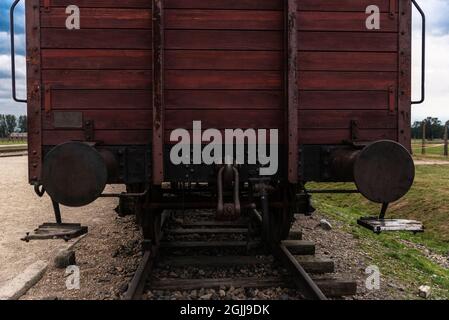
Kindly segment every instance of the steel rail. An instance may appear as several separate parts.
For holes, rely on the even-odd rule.
[[[133,278],[129,284],[128,289],[123,298],[123,300],[141,300],[142,296],[144,292],[146,281],[150,274],[153,269],[159,250],[159,246],[154,246],[150,249],[145,251],[142,259],[133,277]]]
[[[293,256],[285,245],[281,243],[274,250],[275,255],[293,275],[293,280],[300,291],[304,294],[304,298],[310,300],[328,300],[324,294],[314,281],[311,278],[294,256]]]

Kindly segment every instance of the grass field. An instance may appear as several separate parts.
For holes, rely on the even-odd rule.
[[[25,140],[14,141],[6,140],[0,140],[0,145],[12,145],[27,144],[27,141]]]
[[[423,155],[422,152],[422,140],[412,140],[412,148],[414,157],[419,160],[431,159],[438,160],[449,160],[449,158],[444,156],[444,141],[442,140],[427,141],[425,149],[427,154]]]
[[[359,217],[366,216],[378,215],[380,210],[379,205],[372,204],[359,195],[324,195],[314,196],[314,203],[321,213],[337,220],[345,222],[347,230],[362,241],[362,249],[370,254],[376,264],[380,267],[383,274],[396,277],[417,288],[421,285],[426,284],[433,286],[435,298],[449,298],[449,269],[443,267],[434,257],[430,260],[429,255],[436,254],[438,258],[449,259],[449,165],[436,165],[432,166],[418,166],[414,187],[406,197],[391,206],[387,217],[416,219],[423,222],[426,229],[425,233],[416,235],[403,232],[377,235],[366,229],[359,227],[356,222]],[[337,187],[346,188],[353,187],[342,184]]]

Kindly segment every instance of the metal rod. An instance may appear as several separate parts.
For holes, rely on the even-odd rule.
[[[62,221],[60,208],[59,203],[55,201],[52,198],[52,203],[54,211],[56,222],[58,224],[62,224]]]
[[[262,216],[258,210],[254,207],[249,208],[251,209],[251,213],[252,213],[254,217],[256,222],[260,224],[258,225],[262,225],[263,219],[262,221]]]
[[[413,104],[422,104],[425,100],[425,83],[426,75],[425,77],[426,59],[426,17],[424,12],[415,0],[412,0],[413,5],[414,5],[420,14],[422,19],[422,42],[421,73],[421,96],[420,100],[410,102]]]
[[[139,197],[143,197],[147,195],[149,190],[147,189],[142,193],[108,193],[100,195],[101,198],[123,198],[128,197],[132,198]]]
[[[356,194],[361,193],[357,190],[307,190],[307,193],[310,194]]]
[[[381,212],[379,218],[379,219],[383,220],[385,217],[386,213],[388,209],[389,203],[383,203],[382,205]]]
[[[217,202],[154,202],[149,204],[149,209],[169,209],[173,210],[194,209],[217,209]],[[250,203],[242,203],[240,208],[247,209],[251,209],[254,204]],[[273,203],[269,205],[272,207]]]

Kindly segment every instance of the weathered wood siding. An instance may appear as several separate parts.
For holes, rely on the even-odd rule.
[[[180,127],[191,128],[193,120],[202,120],[203,127],[226,128],[284,128],[284,5],[282,0],[164,0],[165,40],[165,132]],[[52,112],[56,110],[83,111],[84,119],[95,120],[95,138],[109,144],[150,144],[152,124],[152,43],[151,0],[50,0],[48,8],[43,7],[46,1],[41,0],[40,34],[43,89],[48,87],[51,93],[43,96],[42,109],[46,104],[51,106],[51,112],[42,112],[43,145],[54,145],[69,140],[84,138],[83,130],[53,128]],[[399,26],[408,29],[410,19],[409,0],[298,0],[299,140],[301,144],[334,144],[350,139],[350,124],[352,119],[358,122],[360,140],[392,139],[406,142],[409,124],[399,124],[398,97],[404,89],[398,89],[400,52],[399,44],[406,47],[403,55],[410,55],[409,39],[400,39]],[[66,30],[65,25],[65,9],[66,5],[78,5],[81,9],[81,30]],[[381,30],[369,31],[365,28],[366,6],[377,4],[381,9]],[[401,110],[406,112],[410,96],[409,81],[401,81],[406,88]],[[398,13],[399,1],[405,10],[403,15]],[[410,30],[402,30],[409,36]]]

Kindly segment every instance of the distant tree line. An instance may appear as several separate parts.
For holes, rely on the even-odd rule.
[[[437,118],[429,117],[422,121],[416,121],[412,126],[412,139],[422,139],[423,135],[423,125],[425,122],[426,128],[426,139],[430,140],[434,140],[443,139],[444,137],[445,126],[449,126],[449,120],[445,124]]]
[[[0,114],[0,138],[7,138],[9,137],[11,133],[17,132],[19,133],[23,133],[27,132],[27,117],[28,116],[24,115],[18,117],[17,119],[15,115],[6,115]]]

